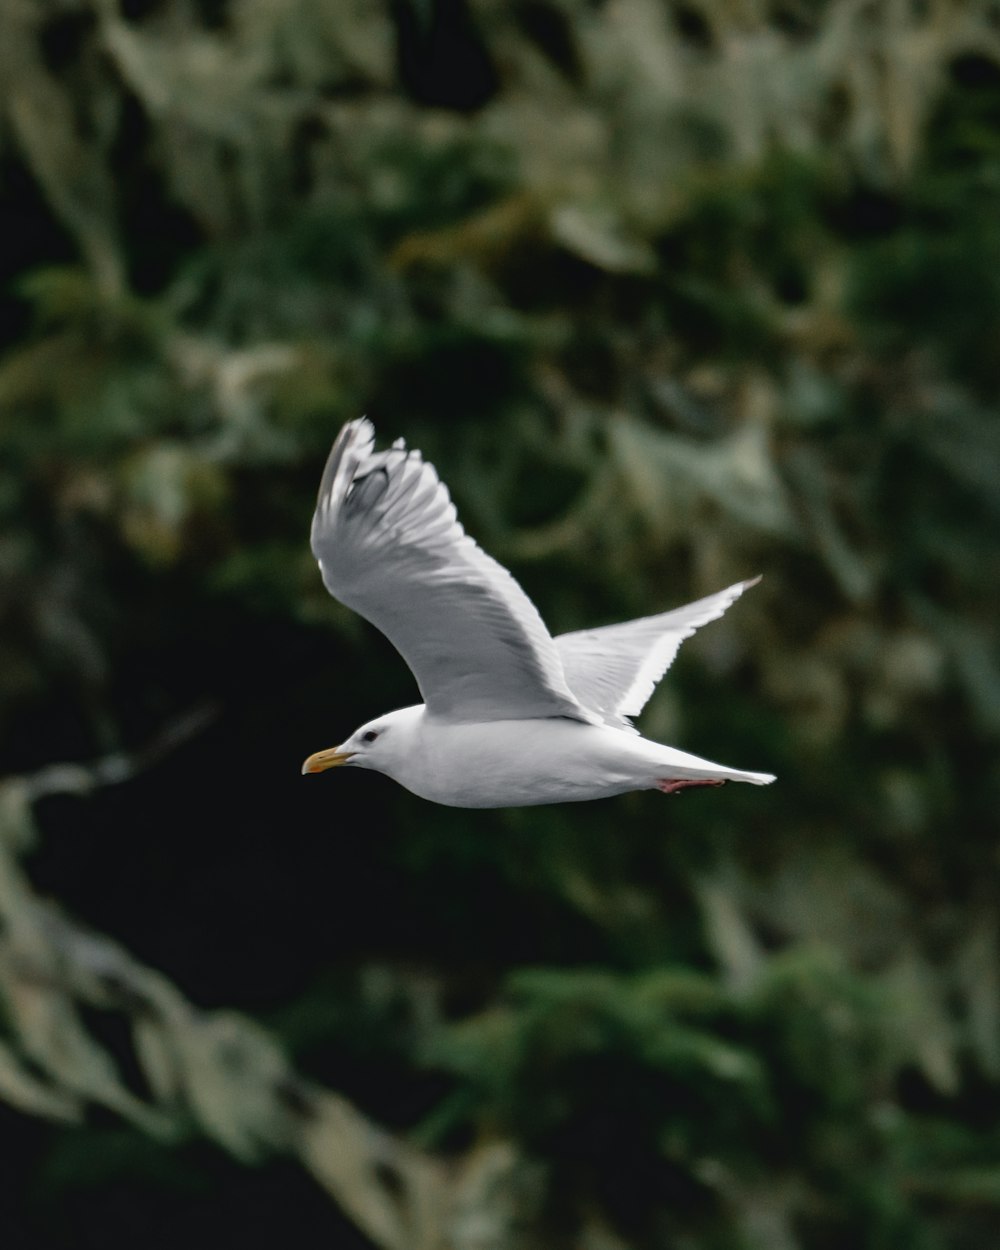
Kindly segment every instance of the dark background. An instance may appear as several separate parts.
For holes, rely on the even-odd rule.
[[[123,783],[38,800],[35,845],[21,856],[34,891],[166,976],[199,1009],[233,1008],[268,1029],[307,1078],[345,1094],[367,1117],[460,1166],[504,1140],[530,1184],[510,1190],[515,1217],[489,1246],[588,1250],[992,1246],[1000,1212],[1000,1004],[997,967],[997,513],[1000,317],[1000,32],[989,6],[545,2],[392,4],[35,0],[0,15],[0,621],[0,742],[4,775],[124,752],[137,766]],[[416,694],[408,671],[383,638],[325,596],[306,543],[315,489],[335,431],[362,412],[436,463],[471,534],[515,572],[555,632],[660,611],[762,571],[764,582],[686,646],[640,724],[648,735],[735,766],[778,773],[775,786],[491,813],[436,809],[371,773],[299,777],[300,759]],[[251,1165],[227,1154],[195,1111],[169,1144],[86,1096],[80,1124],[67,1128],[0,1104],[0,1234],[6,1247],[42,1247],[372,1244],[299,1164],[275,1149]],[[136,1092],[153,1099],[122,1022],[83,1010],[84,1029]],[[60,1086],[11,1011],[0,1037],[26,1071]],[[17,949],[18,912],[0,903],[4,952]],[[169,750],[154,745],[193,714],[198,725]]]

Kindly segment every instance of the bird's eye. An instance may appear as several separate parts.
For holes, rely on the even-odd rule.
[[[374,742],[378,736],[378,732],[371,730],[373,731],[367,731],[363,736],[363,741],[367,743]]]

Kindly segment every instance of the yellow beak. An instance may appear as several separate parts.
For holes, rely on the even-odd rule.
[[[309,756],[304,762],[301,769],[301,774],[317,773],[346,764],[357,752],[343,751],[338,748],[330,748],[316,752]]]

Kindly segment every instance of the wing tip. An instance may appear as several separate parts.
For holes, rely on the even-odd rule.
[[[343,425],[334,443],[334,447],[343,440],[344,445],[348,446],[358,441],[363,437],[374,440],[375,434],[375,428],[373,423],[367,415],[363,415],[347,422]]]
[[[364,448],[371,449],[375,439],[375,429],[373,423],[365,415],[344,424],[333,443],[327,458],[321,478],[317,496],[317,504],[318,510],[330,506],[341,466],[346,456],[353,453],[358,460],[364,455]]]

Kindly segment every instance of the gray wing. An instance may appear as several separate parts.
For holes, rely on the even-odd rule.
[[[744,591],[759,581],[759,577],[735,585],[695,602],[662,614],[605,627],[563,634],[555,639],[569,686],[583,705],[600,713],[606,723],[629,729],[628,717],[638,715],[675,657],[681,643],[703,625],[720,617]]]
[[[375,452],[372,423],[363,418],[346,424],[334,444],[323,475],[311,533],[311,545],[330,595],[365,617],[388,637],[412,670],[430,713],[460,722],[563,716],[600,724],[600,718],[580,704],[567,684],[557,649],[538,612],[511,574],[486,554],[464,533],[447,490],[432,466],[398,440],[389,451]]]

